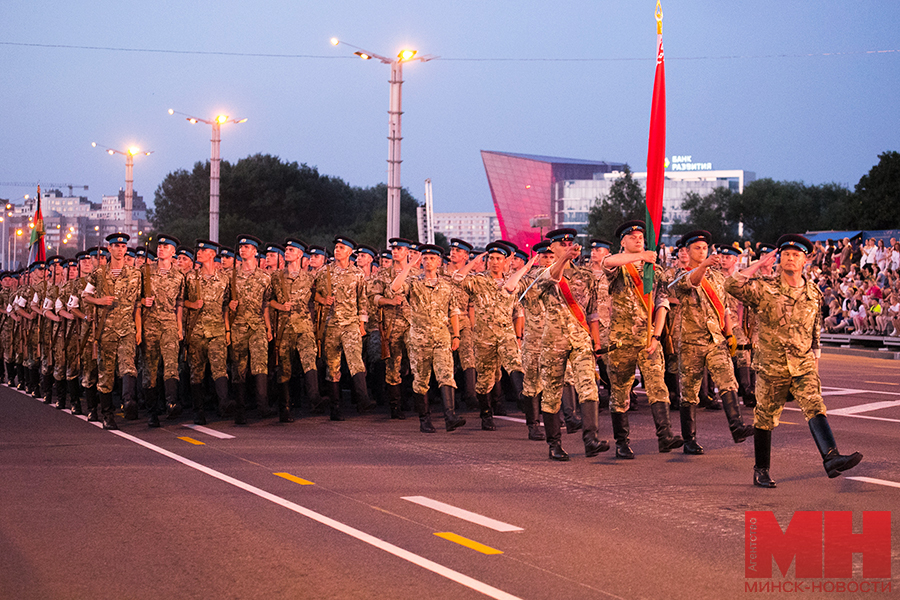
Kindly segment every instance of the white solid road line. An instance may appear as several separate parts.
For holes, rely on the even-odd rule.
[[[873,416],[867,415],[839,413],[838,410],[832,411],[827,411],[828,416],[835,414],[838,416],[845,416],[854,418],[884,421],[889,422],[900,423],[900,419]],[[795,407],[791,407],[785,406],[783,409],[789,411],[802,412],[802,409]]]
[[[118,430],[109,432],[122,438],[142,446],[196,470],[272,502],[326,526],[346,534],[354,538],[474,590],[489,597],[501,600],[519,600],[518,597],[439,564],[347,525],[220,472],[185,458],[141,439]]]
[[[866,412],[888,408],[892,408],[900,405],[900,401],[882,401],[878,402],[875,402],[827,411],[829,415],[843,415],[845,416],[854,415],[858,413]]]
[[[866,477],[862,477],[846,476],[845,479],[853,480],[863,482],[876,484],[885,486],[892,487],[900,488],[900,483],[891,481],[873,478]]]
[[[403,499],[464,520],[501,532],[519,531],[523,531],[523,528],[512,525],[463,509],[435,500],[422,496],[401,497]]]
[[[206,434],[219,439],[235,439],[235,436],[218,431],[204,426],[192,424],[183,424],[183,427],[191,429],[198,432]]]

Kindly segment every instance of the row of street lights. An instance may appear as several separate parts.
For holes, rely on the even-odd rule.
[[[401,161],[402,69],[404,63],[415,61],[426,62],[437,57],[428,55],[417,57],[417,50],[402,49],[395,59],[376,54],[335,38],[331,38],[331,45],[342,44],[356,49],[354,54],[364,60],[376,59],[391,66],[389,114],[389,132],[387,218],[387,240],[400,235],[400,200],[401,190],[400,169]],[[169,108],[169,115],[183,115],[191,124],[204,123],[212,126],[211,145],[210,179],[209,240],[219,242],[219,203],[221,126],[228,123],[238,124],[246,122],[246,118],[238,120],[225,115],[219,115],[209,120],[198,118]],[[119,154],[126,157],[125,228],[129,234],[133,233],[132,213],[134,157],[140,154],[149,155],[154,151],[142,151],[134,146],[122,151],[92,142],[92,146],[103,148],[111,155]]]

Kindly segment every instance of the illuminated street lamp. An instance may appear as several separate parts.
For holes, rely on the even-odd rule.
[[[376,54],[335,38],[331,38],[331,44],[335,46],[341,44],[357,49],[354,54],[365,60],[376,59],[383,63],[391,66],[389,117],[389,158],[387,210],[387,239],[400,236],[400,206],[401,184],[400,175],[401,153],[401,103],[402,67],[403,63],[415,61],[426,62],[438,57],[428,55],[416,57],[417,51],[408,49],[401,50],[396,58],[389,58]]]
[[[178,114],[184,116],[188,122],[194,124],[201,122],[212,126],[210,176],[210,205],[209,228],[209,239],[215,242],[219,241],[219,198],[220,176],[220,155],[221,125],[228,123],[240,124],[246,122],[246,118],[238,120],[232,119],[226,115],[219,115],[210,120],[201,119],[169,109],[167,113],[171,115]]]
[[[111,148],[92,142],[92,146],[103,148],[111,155],[119,154],[126,156],[126,178],[125,201],[125,228],[128,235],[132,234],[133,225],[132,212],[133,186],[133,172],[134,156],[139,154],[150,155],[154,151],[142,151],[136,147],[129,147],[125,152]]]

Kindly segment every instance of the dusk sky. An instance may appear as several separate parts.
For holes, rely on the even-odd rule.
[[[655,50],[655,1],[542,1],[302,2],[32,1],[6,0],[0,4],[0,110],[0,182],[54,182],[90,185],[87,197],[94,202],[124,186],[125,160],[91,147],[91,141],[123,150],[132,144],[155,153],[135,159],[135,188],[149,203],[165,174],[209,159],[210,127],[167,114],[168,108],[208,119],[221,112],[248,122],[222,127],[222,157],[232,162],[259,152],[310,165],[357,186],[371,186],[387,180],[389,66],[353,57],[353,48],[328,43],[332,36],[388,57],[407,47],[439,59],[404,66],[402,184],[423,201],[425,178],[432,178],[436,212],[494,210],[479,150],[489,150],[630,163],[637,172],[645,169]],[[746,169],[759,177],[852,186],[877,162],[879,152],[900,149],[900,35],[900,1],[742,2],[663,1],[668,105],[667,155],[689,155],[718,169]],[[16,200],[35,189],[0,185],[0,197]]]

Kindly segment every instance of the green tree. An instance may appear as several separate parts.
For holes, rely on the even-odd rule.
[[[588,213],[587,235],[613,241],[616,228],[625,221],[635,219],[644,220],[646,215],[646,196],[642,185],[634,179],[630,168],[626,165],[624,169],[624,175],[615,181],[611,186],[608,195],[599,197]]]
[[[863,229],[886,229],[900,227],[900,153],[893,151],[888,151],[879,155],[879,162],[869,172],[861,178],[855,187],[856,197],[852,212],[858,219],[856,227]]]
[[[284,161],[276,156],[257,154],[240,160],[233,164],[222,160],[220,180],[220,242],[229,246],[241,233],[251,233],[267,241],[281,241],[290,235],[314,244],[330,245],[335,235],[346,235],[362,243],[382,248],[386,235],[386,186],[382,184],[368,188],[352,187],[339,178],[321,175],[315,167]],[[150,217],[156,229],[177,236],[187,244],[208,236],[209,194],[209,163],[197,162],[192,171],[178,170],[167,175],[155,192],[155,208]],[[417,234],[416,215],[417,202],[405,189],[401,191],[401,236],[414,238]]]
[[[709,194],[704,196],[692,191],[686,194],[682,203],[682,208],[690,214],[685,223],[677,223],[672,226],[672,234],[678,236],[691,231],[699,229],[709,231],[714,242],[727,244],[737,240],[737,225],[726,218],[729,208],[737,195],[727,187],[714,188]]]

